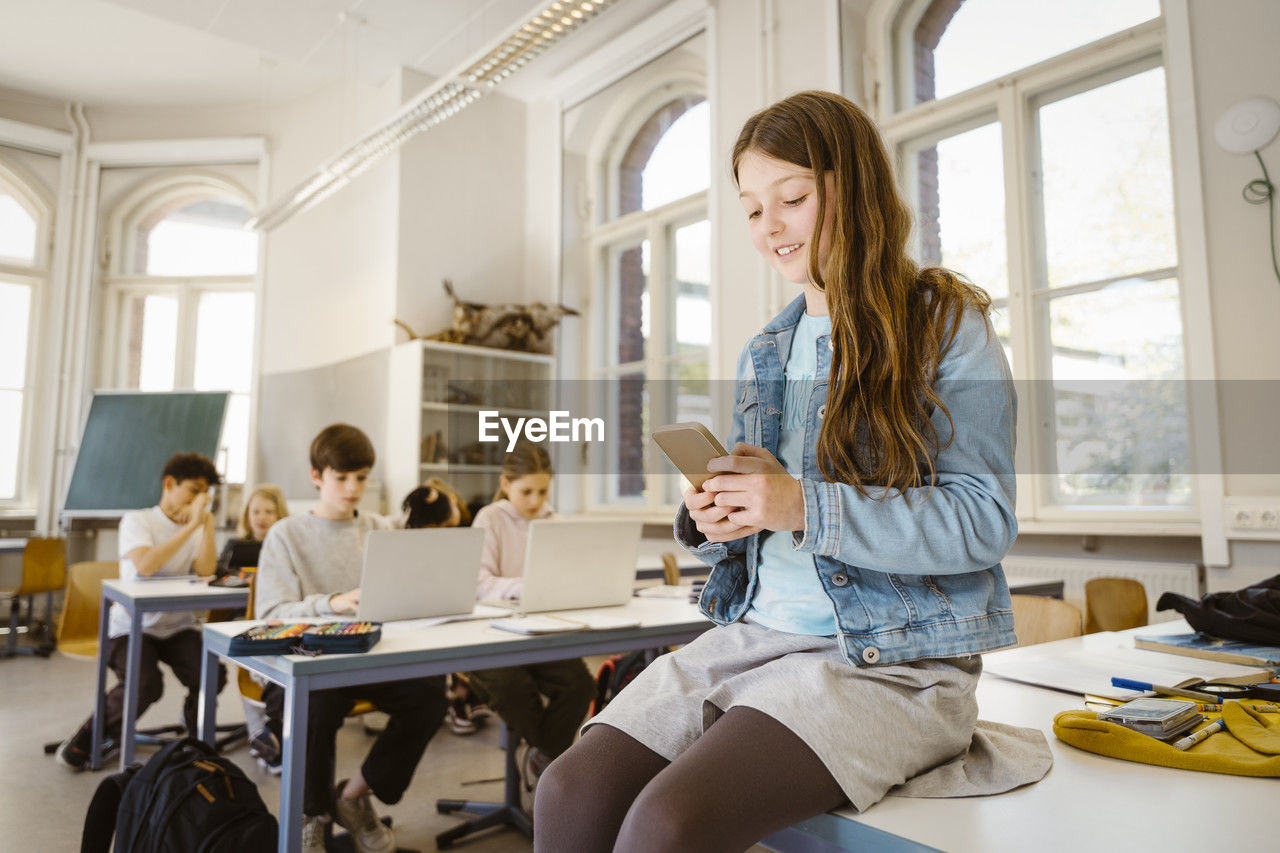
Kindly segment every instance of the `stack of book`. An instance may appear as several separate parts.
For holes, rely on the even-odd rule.
[[[1205,719],[1198,711],[1196,703],[1178,700],[1155,698],[1141,698],[1098,713],[1098,719],[1118,724],[1163,741],[1171,741],[1188,732]]]

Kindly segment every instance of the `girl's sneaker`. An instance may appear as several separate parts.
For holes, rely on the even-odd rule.
[[[468,710],[470,719],[477,727],[483,725],[488,721],[492,714],[491,710],[486,704],[478,703],[469,706]]]

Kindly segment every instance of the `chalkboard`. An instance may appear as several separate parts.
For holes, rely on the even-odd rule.
[[[163,466],[177,452],[199,452],[215,460],[230,392],[169,392],[95,391],[90,406],[63,509],[65,517],[109,517],[122,515],[126,511],[155,505],[159,501]]]

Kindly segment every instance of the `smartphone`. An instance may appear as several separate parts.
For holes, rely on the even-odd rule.
[[[696,422],[684,422],[661,427],[653,431],[651,438],[684,476],[696,489],[701,490],[703,482],[715,474],[707,471],[706,465],[712,458],[729,455],[715,436],[703,424]]]

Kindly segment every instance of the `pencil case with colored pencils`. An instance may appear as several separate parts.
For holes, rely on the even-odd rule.
[[[368,651],[380,641],[383,627],[379,622],[360,621],[323,623],[310,626],[302,635],[302,645],[305,650],[322,653],[356,653]]]
[[[231,637],[229,654],[239,656],[293,654],[352,653],[364,652],[373,647],[381,638],[381,623],[369,622],[284,623],[280,622],[257,625]]]

